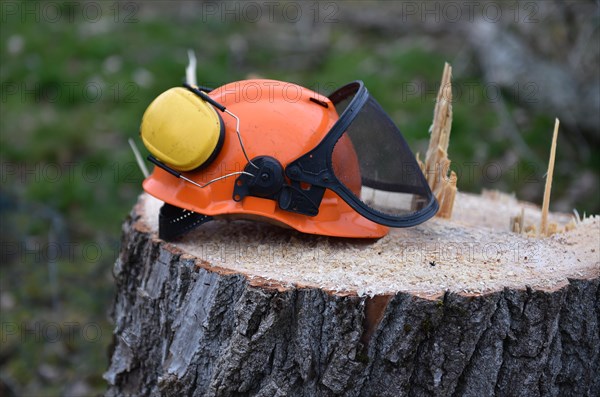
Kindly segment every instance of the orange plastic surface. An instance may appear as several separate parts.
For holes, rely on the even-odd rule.
[[[338,118],[335,108],[328,98],[295,84],[271,80],[246,80],[227,84],[211,92],[210,96],[240,118],[240,131],[246,151],[250,159],[263,155],[271,156],[279,160],[284,168],[291,162],[314,147],[322,140]],[[261,219],[289,226],[304,233],[353,238],[378,238],[387,234],[389,228],[366,219],[355,211],[332,191],[326,190],[317,215],[312,217],[279,209],[276,201],[255,197],[246,197],[240,202],[235,202],[232,197],[236,176],[230,177],[200,188],[173,176],[156,166],[154,172],[142,183],[145,191],[157,198],[176,206],[207,215],[216,216],[229,215],[238,218]],[[213,162],[201,170],[183,173],[186,177],[203,184],[223,175],[243,170],[247,163],[240,146],[235,130],[235,119],[229,115],[222,114],[226,129],[223,147]],[[360,177],[356,156],[349,140],[340,140],[337,145],[344,145],[343,155],[333,159],[335,168],[347,170],[346,174],[352,179],[349,185],[354,190],[360,190]],[[329,104],[326,108],[310,100],[311,96]]]

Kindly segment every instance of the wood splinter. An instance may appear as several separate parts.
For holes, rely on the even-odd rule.
[[[548,223],[549,206],[552,183],[555,160],[556,149],[558,130],[560,124],[559,119],[555,119],[555,123],[546,178],[545,188],[542,207],[540,226],[538,232],[536,225],[532,224],[526,226],[524,218],[524,209],[522,208],[520,214],[510,218],[510,230],[515,233],[521,234],[525,233],[533,237],[545,237],[550,236],[556,233],[569,231],[575,228],[577,217],[561,228],[557,223],[552,222]]]
[[[454,171],[450,171],[450,175],[448,175],[451,162],[448,157],[447,153],[451,131],[452,119],[452,94],[451,79],[452,67],[447,63],[445,63],[443,74],[437,97],[432,126],[430,128],[431,135],[428,149],[426,153],[425,164],[419,159],[419,155],[417,152],[417,160],[420,167],[426,177],[428,183],[440,206],[437,216],[448,219],[452,217],[452,212],[457,189],[457,176]]]
[[[521,211],[519,215],[510,218],[511,225],[510,226],[510,230],[515,233],[519,234],[524,233],[525,229],[525,220],[524,209],[525,208],[521,207]]]
[[[558,118],[556,118],[555,123],[548,166],[547,175],[544,194],[543,198],[542,213],[540,227],[540,236],[548,236],[549,231],[548,222],[548,215],[550,198],[552,183],[554,166],[555,162],[556,145],[559,125],[560,123]],[[556,229],[556,226],[553,228]]]

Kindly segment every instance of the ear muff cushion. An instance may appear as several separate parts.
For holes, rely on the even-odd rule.
[[[140,130],[141,137],[146,147],[155,157],[171,167],[179,171],[189,171],[205,165],[217,155],[224,138],[224,126],[221,118],[212,106],[185,88],[178,87],[167,90],[157,97],[148,107],[142,119]]]
[[[215,147],[212,153],[207,160],[198,166],[196,170],[200,170],[207,166],[213,162],[220,152],[223,146],[225,138],[225,125],[220,115],[217,111],[217,115],[219,119],[220,125],[219,138]]]

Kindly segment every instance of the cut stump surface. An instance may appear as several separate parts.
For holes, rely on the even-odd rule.
[[[452,219],[435,218],[414,228],[394,229],[381,240],[355,240],[306,235],[260,222],[216,220],[170,244],[157,238],[157,216],[161,203],[143,194],[124,227],[122,250],[113,270],[118,288],[113,311],[115,342],[110,365],[105,377],[109,383],[108,395],[230,396],[235,395],[285,396],[600,396],[600,217],[587,218],[570,231],[539,239],[509,232],[510,218],[524,211],[526,223],[540,224],[540,209],[503,194],[489,193],[479,196],[457,193]],[[568,215],[550,214],[550,221],[563,225],[571,221]]]

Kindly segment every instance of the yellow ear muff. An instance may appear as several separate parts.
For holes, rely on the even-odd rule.
[[[159,95],[148,107],[143,116],[140,131],[141,137],[148,150],[159,160],[178,171],[190,171],[208,163],[215,158],[222,145],[224,137],[224,125],[219,115],[211,105],[192,92],[184,88],[176,87],[168,90]]]

